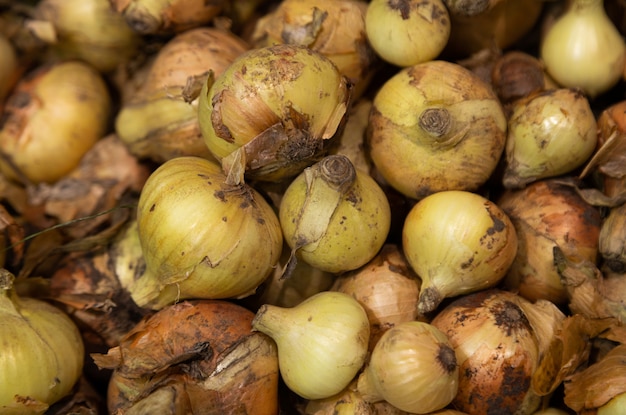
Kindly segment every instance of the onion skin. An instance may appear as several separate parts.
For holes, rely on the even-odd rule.
[[[3,121],[0,127],[0,169],[7,177],[25,184],[50,183],[57,181],[77,167],[82,157],[106,132],[112,105],[109,91],[100,73],[85,63],[74,61],[39,67],[19,82],[7,101]]]
[[[540,398],[533,393],[531,387],[531,378],[538,363],[539,355],[538,341],[531,325],[520,304],[526,300],[512,293],[499,290],[487,290],[470,294],[455,300],[438,313],[431,322],[448,337],[457,354],[460,376],[458,393],[452,402],[454,408],[470,414],[506,413],[520,415],[533,413],[540,405]]]
[[[233,414],[240,413],[252,413],[266,415],[275,415],[278,410],[278,363],[276,346],[268,337],[251,331],[252,312],[236,304],[221,300],[200,300],[180,303],[166,308],[143,320],[126,334],[118,347],[110,349],[106,355],[98,354],[91,355],[100,368],[114,369],[108,391],[108,408],[110,413],[123,414],[137,413],[147,402],[152,402],[152,410],[143,413]]]
[[[476,190],[491,176],[503,152],[506,138],[506,117],[498,99],[487,83],[460,65],[444,61],[431,61],[403,69],[385,82],[375,95],[366,134],[369,153],[378,172],[392,187],[409,198],[420,199],[432,193],[444,190]],[[451,169],[450,166],[463,166],[463,169]]]
[[[175,158],[163,163],[148,179],[140,195],[137,218],[139,236],[147,267],[147,274],[141,277],[131,289],[134,300],[141,306],[159,308],[184,298],[240,298],[250,295],[267,278],[280,257],[283,241],[278,219],[272,208],[259,193],[247,185],[225,185],[226,177],[216,163],[197,157],[188,156]]]
[[[11,42],[4,36],[0,34],[0,59],[3,63],[0,67],[0,111],[2,111],[4,105],[4,101],[14,84],[18,81],[20,75],[20,67],[15,49]]]
[[[514,225],[518,236],[518,249],[516,257],[503,282],[505,287],[515,291],[529,300],[546,299],[558,304],[564,304],[567,299],[567,294],[553,260],[553,247],[559,246],[568,258],[588,261],[595,263],[598,258],[599,237],[601,221],[599,210],[585,202],[576,192],[574,188],[561,183],[556,179],[545,179],[531,184],[524,189],[505,191],[496,203],[507,213]]]

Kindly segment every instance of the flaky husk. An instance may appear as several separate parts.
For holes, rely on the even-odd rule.
[[[141,82],[141,86],[132,94],[127,97],[115,119],[115,128],[118,135],[126,143],[133,154],[140,158],[148,158],[160,163],[178,156],[197,156],[208,158],[212,157],[202,138],[197,117],[197,91],[192,91],[195,85],[201,86],[208,76],[217,77],[241,54],[249,48],[248,44],[230,31],[207,27],[189,30],[177,35],[166,43],[158,52],[154,60],[147,63],[147,72],[140,71],[128,82]]]
[[[431,323],[447,335],[456,352],[459,366],[459,391],[452,403],[454,408],[471,414],[486,413],[531,414],[540,407],[541,399],[531,387],[532,376],[538,365],[541,354],[546,350],[550,339],[559,328],[565,315],[552,304],[546,301],[533,304],[516,294],[500,290],[486,290],[459,298],[448,305],[434,317]],[[481,395],[481,399],[474,398]]]
[[[543,298],[558,304],[564,304],[567,300],[567,292],[561,281],[558,271],[553,262],[553,247],[559,247],[567,257],[579,260],[585,260],[595,263],[598,257],[598,241],[601,219],[599,210],[582,199],[573,188],[557,179],[547,179],[530,184],[525,189],[507,191],[496,202],[509,216],[515,227],[519,241],[517,255],[504,280],[504,284],[507,288],[520,293],[524,297],[531,300]]]
[[[404,69],[385,82],[375,96],[367,130],[368,152],[381,176],[395,189],[410,198],[419,199],[440,190],[476,190],[490,177],[499,161],[505,145],[506,119],[498,98],[487,84],[467,69],[457,64],[444,61],[431,61]],[[462,169],[451,169],[450,166],[462,166]]]
[[[166,308],[140,322],[121,339],[119,346],[109,350],[107,354],[91,354],[98,367],[114,370],[108,389],[108,408],[110,413],[123,414],[157,413],[162,414],[226,414],[253,413],[261,415],[275,415],[278,410],[278,362],[276,346],[267,336],[251,331],[252,312],[233,303],[217,300],[202,300],[180,303]]]

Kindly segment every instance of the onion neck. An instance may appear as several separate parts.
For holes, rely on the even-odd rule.
[[[580,13],[585,13],[597,12],[604,13],[603,2],[605,1],[601,0],[571,0],[570,5],[570,11]]]
[[[252,323],[253,330],[258,331],[267,335],[273,339],[278,339],[285,328],[293,327],[294,322],[291,324],[287,322],[289,309],[284,308],[267,304],[265,304],[260,307],[253,320]]]

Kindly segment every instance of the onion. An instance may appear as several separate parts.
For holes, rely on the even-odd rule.
[[[38,67],[26,77],[22,78],[8,99],[5,110],[4,119],[0,127],[0,170],[8,177],[26,184],[46,182],[51,183],[60,179],[78,166],[82,157],[105,133],[108,125],[111,103],[109,91],[101,75],[89,65],[76,61]]]
[[[534,304],[513,293],[494,289],[469,294],[453,301],[437,314],[431,323],[447,336],[456,353],[459,367],[459,378],[458,393],[451,402],[454,408],[472,414],[504,413],[509,414],[531,414],[537,409],[542,399],[531,389],[531,380],[540,358],[558,328],[558,324],[565,316],[552,304],[546,301]]]
[[[376,257],[359,269],[345,273],[337,277],[332,288],[333,290],[350,295],[358,301],[366,310],[370,324],[370,350],[374,346],[385,331],[404,321],[412,321],[417,319],[417,305],[421,281],[411,269],[398,245],[387,244],[383,247]]]
[[[339,393],[351,382],[364,363],[367,355],[369,334],[369,324],[365,310],[357,301],[347,294],[330,291],[326,291],[313,295],[293,308],[284,308],[266,304],[260,307],[252,323],[254,329],[270,336],[277,343],[280,373],[287,386],[298,395],[307,399],[324,399]]]
[[[252,41],[256,47],[264,47],[276,44],[292,44],[304,46],[325,56],[334,63],[341,74],[345,75],[354,86],[354,96],[360,96],[363,92],[374,74],[375,54],[368,42],[365,26],[365,17],[369,3],[359,0],[286,0],[278,3],[277,7],[256,22],[252,36]]]
[[[604,218],[600,227],[598,248],[599,253],[602,258],[604,268],[613,272],[623,273],[626,272],[626,249],[624,237],[626,230],[626,203],[610,208],[608,215]]]
[[[70,318],[59,309],[48,303],[32,298],[17,296],[13,289],[14,276],[2,268],[0,272],[0,342],[2,349],[0,356],[0,412],[8,414],[43,414],[53,404],[69,394],[81,376],[84,359],[84,347],[79,330]]]
[[[547,85],[546,78],[543,65],[539,59],[527,53],[520,51],[514,50],[505,53],[496,60],[493,66],[491,74],[491,82],[501,102],[507,107],[518,99],[524,98],[532,93],[545,89]]]
[[[136,32],[144,35],[148,34],[167,35],[176,32],[180,32],[208,24],[214,18],[222,12],[228,2],[224,0],[215,0],[198,2],[194,0],[110,0],[115,11],[121,14],[131,28]]]
[[[49,49],[55,57],[62,60],[75,59],[81,59],[102,72],[111,72],[121,65],[129,62],[138,51],[141,41],[138,35],[129,27],[121,16],[112,9],[108,0],[43,0],[37,3],[35,11],[36,24],[30,21],[30,26],[46,41],[50,42]],[[46,24],[53,26],[54,38],[50,39],[40,28]]]
[[[205,84],[201,93],[198,114],[200,126],[204,139],[211,153],[220,161],[229,178],[230,184],[243,182],[244,175],[258,180],[276,181],[297,175],[305,168],[321,158],[328,147],[332,138],[340,135],[350,99],[350,88],[347,80],[330,60],[319,53],[302,46],[285,44],[254,49],[242,55],[211,85]]]
[[[386,61],[401,67],[406,67],[433,60],[441,53],[448,41],[451,29],[450,17],[442,0],[407,0],[403,1],[371,0],[367,9],[366,22],[367,39],[376,53]],[[426,38],[428,41],[418,41]]]
[[[595,264],[598,254],[598,241],[601,220],[599,210],[585,202],[573,188],[555,179],[544,179],[531,184],[524,189],[507,191],[497,200],[497,204],[505,211],[513,223],[518,237],[518,248],[516,256],[504,280],[504,286],[531,300],[546,299],[558,304],[563,304],[568,297],[553,261],[553,248],[558,246],[568,258],[579,260],[585,259]]]
[[[458,64],[442,61],[431,61],[403,69],[385,82],[376,94],[370,116],[367,134],[368,151],[378,172],[394,188],[411,199],[420,199],[434,192],[445,190],[476,190],[492,175],[504,149],[506,128],[506,119],[498,98],[487,84],[471,72]],[[450,166],[464,166],[457,169]]]
[[[188,156],[175,158],[163,163],[148,179],[140,195],[137,218],[139,236],[148,271],[131,287],[131,294],[139,306],[161,308],[180,299],[193,298],[219,299],[224,298],[240,298],[250,295],[269,275],[281,255],[283,240],[278,219],[272,208],[260,194],[246,184],[238,185],[225,184],[226,177],[216,163],[201,158]]]
[[[284,239],[292,250],[292,260],[299,258],[310,265],[323,271],[337,274],[356,269],[370,261],[379,251],[385,242],[389,232],[391,220],[391,210],[384,192],[373,178],[365,172],[356,170],[348,158],[342,155],[330,155],[305,170],[292,181],[284,193],[279,209],[279,217]]]
[[[114,370],[109,384],[107,404],[110,413],[134,413],[219,414],[252,413],[262,415],[275,415],[278,411],[278,382],[279,378],[277,352],[275,345],[266,335],[251,332],[252,312],[236,304],[221,300],[201,300],[181,303],[165,308],[141,321],[122,338],[119,346],[109,349],[107,354],[91,354],[98,367]]]
[[[384,400],[396,407],[407,412],[419,414],[429,413],[443,408],[451,402],[458,391],[459,369],[455,352],[447,336],[435,327],[425,322],[407,321],[398,324],[385,332],[375,346],[365,369],[358,379],[358,390],[366,401],[374,402]]]
[[[587,99],[579,90],[564,88],[542,91],[515,102],[509,119],[505,153],[506,165],[504,172],[503,183],[506,188],[520,188],[536,180],[566,174],[583,165],[592,154],[597,144],[597,130],[595,117]]]
[[[248,49],[248,45],[239,37],[228,31],[208,27],[188,30],[174,37],[161,47],[153,60],[148,63],[147,73],[139,72],[129,82],[141,82],[140,87],[125,100],[115,119],[115,129],[120,138],[128,145],[131,152],[139,158],[149,158],[159,163],[180,156],[198,156],[206,158],[212,157],[202,137],[198,122],[197,113],[198,97],[186,97],[187,88],[195,82],[196,78],[206,79],[210,70],[216,78],[240,55]]]
[[[621,79],[626,61],[626,44],[622,36],[606,14],[603,4],[603,0],[569,0],[567,9],[547,30],[541,42],[540,53],[541,59],[545,62],[548,73],[553,77],[556,82],[565,87],[575,87],[579,88],[592,98],[609,90]]]
[[[422,280],[417,311],[422,315],[435,311],[443,299],[473,292],[495,286],[504,276],[515,257],[518,243],[514,227],[507,215],[494,203],[477,194],[463,191],[442,191],[431,195],[418,202],[406,216],[402,234],[402,246],[408,262]]]

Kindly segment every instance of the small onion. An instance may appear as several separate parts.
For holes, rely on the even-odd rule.
[[[406,67],[433,60],[442,52],[448,41],[451,29],[450,17],[442,0],[405,0],[401,1],[371,0],[367,9],[366,20],[367,39],[376,53],[386,61],[401,67]]]
[[[438,313],[431,323],[448,337],[458,359],[459,375],[458,393],[452,402],[454,408],[472,414],[485,414],[496,413],[521,415],[532,414],[540,406],[541,398],[531,389],[531,380],[541,355],[555,334],[558,324],[565,316],[551,303],[534,304],[511,292],[494,289],[469,294],[455,300]]]
[[[560,247],[566,256],[573,259],[595,262],[598,256],[599,235],[601,220],[599,210],[582,199],[575,189],[564,184],[555,179],[545,179],[530,184],[526,188],[504,192],[496,202],[506,212],[515,227],[518,238],[518,248],[515,259],[504,279],[504,286],[531,300],[546,299],[558,304],[563,304],[568,298],[553,260],[553,250],[555,246]]]
[[[622,36],[607,15],[604,8],[603,0],[570,0],[566,10],[547,30],[541,42],[540,53],[541,58],[545,63],[547,71],[555,81],[564,87],[574,87],[579,88],[592,98],[607,91],[621,79],[626,62],[626,44]]]
[[[374,402],[384,400],[402,410],[417,414],[426,414],[443,408],[451,402],[457,393],[459,382],[459,369],[455,352],[447,336],[437,328],[425,322],[409,321],[398,324],[384,333],[374,348],[365,369],[358,378],[358,390],[363,396],[365,400]]]
[[[105,134],[112,105],[109,91],[100,73],[87,64],[77,61],[42,66],[36,69],[18,83],[7,101],[3,120],[0,126],[0,169],[7,177],[25,183],[55,182],[76,168],[84,154]]]
[[[297,257],[312,266],[326,272],[339,273],[356,269],[370,261],[379,251],[385,242],[389,232],[391,223],[391,208],[384,192],[373,178],[365,172],[355,169],[348,157],[341,155],[330,155],[305,170],[292,181],[284,193],[279,209],[279,218],[285,240],[292,250],[293,260]]]
[[[388,184],[409,198],[420,199],[434,192],[445,190],[475,190],[487,181],[497,166],[504,148],[506,136],[506,118],[500,103],[488,84],[460,65],[443,61],[431,61],[403,69],[386,81],[376,94],[370,115],[367,136],[368,149],[376,169]]]
[[[260,307],[252,323],[253,329],[266,334],[275,340],[278,348],[279,369],[282,377],[289,389],[305,399],[324,399],[339,393],[351,382],[365,362],[368,348],[369,332],[369,324],[365,310],[357,301],[347,294],[330,291],[324,291],[310,297],[293,308],[284,308],[266,304]]]
[[[140,195],[137,218],[139,236],[148,271],[130,288],[133,299],[141,306],[159,308],[184,298],[201,298],[212,299],[242,297],[250,295],[268,276],[277,262],[281,253],[283,240],[278,219],[272,208],[259,193],[247,185],[229,185],[225,183],[226,177],[216,163],[197,157],[188,156],[175,158],[163,163],[148,179]]]
[[[0,412],[4,414],[19,415],[43,414],[51,405],[69,394],[81,376],[84,360],[84,346],[78,328],[70,318],[59,309],[48,303],[32,298],[18,297],[12,288],[14,276],[4,269],[0,271],[0,344],[2,348],[0,355]]]
[[[203,137],[210,151],[222,164],[229,177],[229,182],[236,183],[243,181],[244,174],[259,180],[275,181],[294,176],[322,157],[333,137],[340,136],[350,99],[350,88],[347,79],[328,58],[303,46],[284,44],[254,49],[245,53],[235,60],[223,74],[210,86],[206,82],[201,93],[198,112],[199,122]]]
[[[595,117],[587,99],[578,89],[561,88],[532,94],[514,103],[510,117],[505,151],[506,161],[503,183],[506,188],[520,188],[536,180],[566,174],[583,165],[592,154],[597,144],[597,130]]]
[[[143,319],[121,339],[119,346],[109,349],[106,354],[91,354],[99,368],[114,370],[109,383],[107,403],[109,414],[202,414],[210,415],[243,414],[275,415],[278,411],[278,362],[276,346],[267,336],[251,331],[252,312],[236,304],[222,300],[198,300],[180,303],[163,309]]]
[[[504,276],[515,258],[518,242],[513,224],[506,214],[496,204],[477,194],[463,191],[443,191],[431,195],[418,202],[406,216],[402,234],[402,246],[408,262],[422,280],[417,311],[423,315],[434,311],[445,298],[473,292],[495,286]]]

